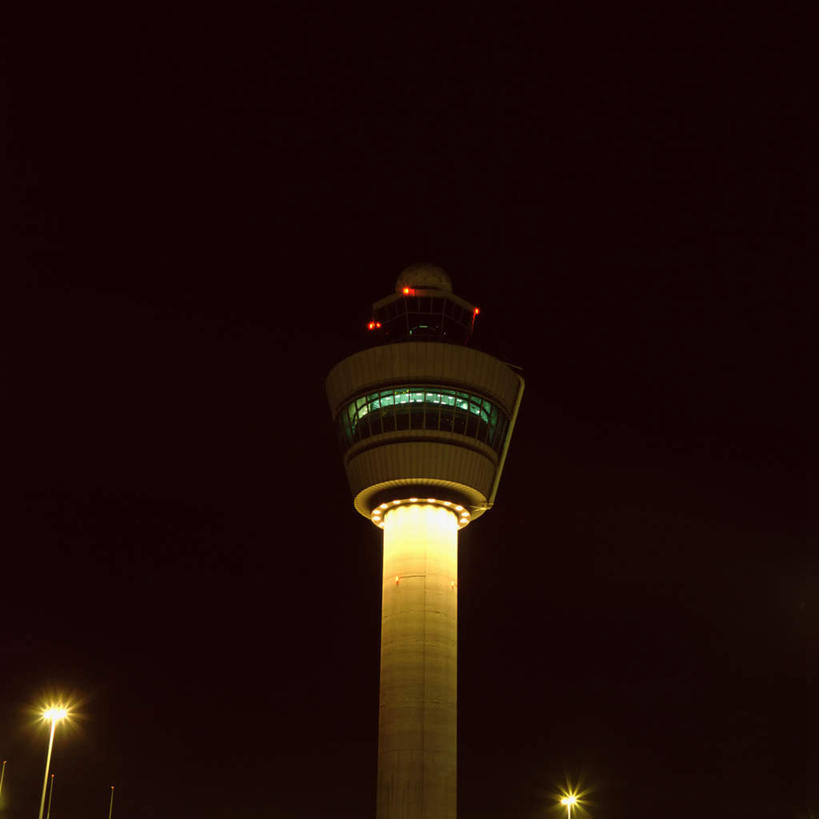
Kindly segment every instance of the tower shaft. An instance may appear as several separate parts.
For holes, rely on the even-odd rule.
[[[396,507],[385,514],[382,601],[381,667],[379,729],[377,819],[456,819],[457,725],[457,545],[458,519],[450,509],[421,503]]]

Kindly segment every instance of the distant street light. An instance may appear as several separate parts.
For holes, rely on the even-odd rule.
[[[567,819],[571,819],[572,813],[572,809],[577,803],[577,797],[574,793],[569,793],[562,797],[559,803],[567,808]]]
[[[111,819],[112,815],[112,811],[114,794],[114,786],[112,785],[110,789],[110,795],[109,808],[108,819]]]
[[[66,708],[61,706],[47,708],[42,714],[43,720],[51,722],[51,729],[46,761],[44,779],[40,805],[38,819],[43,819],[43,814],[45,803],[46,790],[48,785],[50,764],[56,725],[58,721],[64,720],[68,713]]]

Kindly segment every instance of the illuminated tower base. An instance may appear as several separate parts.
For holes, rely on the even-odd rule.
[[[384,532],[377,814],[377,819],[456,819],[457,751],[457,535],[459,523],[455,512],[444,506],[421,502],[387,508],[383,521]]]

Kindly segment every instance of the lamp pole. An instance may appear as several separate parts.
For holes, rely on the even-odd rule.
[[[38,819],[43,819],[43,813],[45,805],[45,799],[49,776],[50,763],[56,726],[57,722],[65,718],[67,714],[67,709],[60,707],[51,707],[43,712],[43,719],[51,722],[51,728],[47,754],[44,778]]]
[[[53,793],[54,781],[54,776],[53,772],[50,776],[49,794],[48,799],[48,803],[46,815],[46,819],[50,819],[50,811]]]
[[[2,793],[2,789],[3,783],[6,764],[7,760],[2,760],[2,767],[0,770],[0,796]]]
[[[114,796],[114,786],[112,785],[110,789],[110,795],[109,806],[108,819],[111,819],[112,815],[113,802]]]

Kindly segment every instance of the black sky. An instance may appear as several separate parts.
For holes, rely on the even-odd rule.
[[[592,817],[809,817],[819,810],[816,701],[819,567],[816,518],[815,273],[808,261],[817,222],[810,190],[804,23],[785,7],[754,18],[710,5],[694,10],[514,6],[489,12],[385,7],[375,14],[304,3],[296,9],[214,9],[182,3],[159,10],[140,5],[22,12],[3,37],[4,267],[9,284],[6,359],[11,512],[2,551],[0,758],[8,760],[0,817],[35,817],[47,737],[25,711],[49,691],[73,692],[83,719],[56,739],[54,819],[104,815],[110,783],[117,785],[116,817],[366,817],[374,814],[381,533],[353,512],[322,387],[328,368],[362,342],[371,303],[389,293],[401,268],[421,259],[445,266],[459,294],[482,308],[475,345],[523,368],[528,388],[495,510],[461,535],[459,801],[461,817],[547,817],[561,782],[582,780]]]

